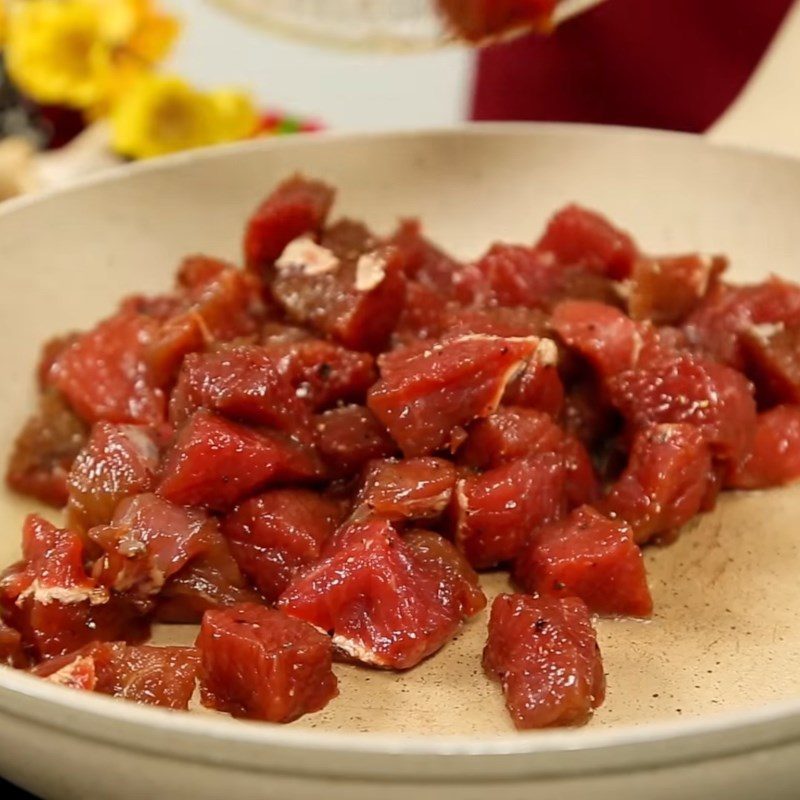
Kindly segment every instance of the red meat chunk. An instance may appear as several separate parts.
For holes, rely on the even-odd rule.
[[[510,382],[503,397],[503,404],[523,407],[545,412],[555,418],[561,414],[565,404],[565,390],[556,365],[533,360],[526,365],[521,374]]]
[[[19,668],[25,666],[26,661],[22,647],[22,641],[20,633],[8,625],[0,617],[0,665],[4,665]]]
[[[526,591],[537,594],[581,598],[592,612],[648,617],[653,611],[641,552],[633,540],[633,530],[623,521],[609,519],[588,505],[575,510],[564,520],[539,528],[521,550],[514,567],[514,577]]]
[[[49,372],[48,384],[61,391],[75,411],[87,422],[92,423],[102,420],[118,423],[158,424],[164,419],[165,401],[162,391],[150,384],[145,353],[158,328],[158,322],[142,314],[123,312],[100,323],[91,331],[80,336],[55,359]]]
[[[38,409],[27,422],[15,440],[6,475],[7,485],[13,490],[33,497],[52,506],[61,507],[67,502],[67,475],[76,456],[83,446],[87,437],[87,426],[69,407],[59,393],[52,390],[45,390],[40,396]]]
[[[567,300],[554,308],[551,325],[565,344],[576,350],[591,363],[601,377],[608,378],[622,371],[633,368],[639,360],[644,347],[650,342],[652,335],[649,330],[636,323],[617,308],[592,301]]]
[[[548,318],[546,313],[537,308],[528,308],[520,306],[510,307],[465,307],[452,303],[445,307],[443,314],[443,324],[449,337],[456,337],[460,335],[481,334],[513,338],[534,336],[543,337],[549,333]]]
[[[735,463],[739,461],[750,447],[755,425],[756,409],[751,385],[740,373],[717,363],[686,353],[661,353],[633,369],[619,373],[608,382],[609,397],[635,430],[662,423],[690,423],[698,427],[718,458]]]
[[[695,309],[706,295],[716,284],[727,267],[727,260],[720,256],[708,257],[695,254],[639,260],[634,268],[630,283],[628,297],[628,312],[634,320],[648,320],[657,325],[679,324]]]
[[[443,333],[446,327],[445,316],[441,295],[436,291],[416,281],[408,281],[406,289],[406,300],[392,336],[392,345],[400,347],[419,341],[439,338]]]
[[[336,546],[327,550],[327,557],[294,578],[277,605],[286,613],[310,623],[321,630],[332,632],[334,645],[345,654],[364,663],[383,668],[408,669],[441,648],[455,633],[464,616],[461,609],[448,602],[449,591],[442,596],[441,589],[452,585],[448,571],[435,565],[431,559],[417,559],[414,550],[405,544],[386,521],[375,520],[349,529]]]
[[[435,245],[423,235],[419,220],[402,220],[398,228],[387,241],[399,250],[402,257],[406,276],[434,293],[439,299],[441,305],[441,295],[449,296],[453,291],[453,279],[463,267],[458,261]]]
[[[469,41],[476,42],[512,31],[517,28],[530,28],[544,32],[549,28],[551,16],[556,4],[556,0],[437,0],[439,8],[444,15],[456,35]]]
[[[189,355],[184,361],[170,403],[170,420],[178,428],[199,408],[206,408],[238,421],[274,427],[289,432],[301,431],[308,426],[310,411],[307,404],[297,393],[287,376],[281,372],[277,358],[267,348],[254,345],[237,345],[209,353]]]
[[[585,603],[576,598],[535,597],[503,594],[496,598],[492,607],[487,644],[483,656],[483,664],[487,675],[501,683],[509,712],[517,728],[524,729],[583,724],[589,720],[593,710],[601,705],[605,697],[605,679],[600,652]]]
[[[781,324],[772,325],[768,324],[760,328],[756,326],[741,334],[740,345],[747,373],[754,383],[760,400],[769,405],[783,403],[796,404],[800,403],[800,325],[786,327]]]
[[[318,412],[333,407],[338,403],[363,402],[369,387],[375,382],[377,375],[372,355],[352,351],[330,342],[310,338],[304,341],[267,343],[266,349],[274,359],[279,373],[286,378],[298,397],[302,398]]]
[[[757,489],[780,485],[797,480],[800,476],[800,406],[782,405],[758,415],[755,435],[751,449],[737,467],[727,483],[729,487],[741,489]]]
[[[101,422],[96,424],[86,445],[76,458],[68,478],[69,499],[68,514],[70,524],[82,530],[108,523],[111,519],[118,504],[126,497],[150,491],[155,487],[160,454],[150,429],[142,426],[122,425]]]
[[[643,429],[635,437],[626,470],[599,506],[603,513],[626,522],[632,529],[637,543],[647,542],[656,535],[669,533],[688,522],[703,508],[712,478],[712,464],[710,451],[700,430],[693,425],[683,424],[662,424]]]
[[[220,535],[208,551],[194,560],[167,581],[157,599],[155,619],[160,622],[171,624],[199,624],[205,612],[211,609],[230,607],[242,603],[258,603],[263,602],[259,594],[253,590],[243,575],[225,540]]]
[[[629,276],[638,257],[638,249],[629,235],[613,226],[606,218],[595,212],[571,204],[554,215],[537,245],[537,249],[554,254],[559,263],[563,265],[584,267],[615,279],[623,279]]]
[[[32,670],[33,674],[55,684],[71,689],[93,692],[97,686],[97,674],[95,660],[92,656],[80,654],[84,648],[81,651],[49,659]],[[86,648],[92,648],[100,645],[87,645]]]
[[[37,385],[40,391],[44,391],[48,385],[48,377],[53,364],[60,354],[80,338],[81,334],[77,332],[73,332],[54,337],[45,342],[42,347],[38,364],[36,369]]]
[[[12,602],[10,623],[20,632],[24,644],[34,658],[45,658],[70,652],[93,640],[140,640],[147,634],[147,626],[136,608],[123,599],[111,595],[106,588],[99,586],[84,570],[83,544],[79,535],[66,529],[58,529],[37,515],[30,515],[26,520],[23,531],[23,564],[4,575],[0,588],[5,603]]]
[[[560,288],[564,272],[551,253],[519,245],[496,244],[476,263],[476,269],[483,279],[486,293],[485,300],[501,306],[522,306],[532,308],[546,307],[550,299]]]
[[[199,351],[214,343],[252,335],[257,331],[264,313],[260,297],[260,284],[255,277],[228,264],[205,256],[191,256],[182,263],[178,276],[178,285],[185,308],[169,317],[154,336],[145,354],[151,380],[156,385],[163,388],[173,385],[183,359],[187,354]]]
[[[296,175],[279,185],[258,208],[248,222],[244,242],[244,253],[247,267],[259,273],[271,266],[291,241],[302,235],[319,233],[324,225],[335,196],[334,190],[325,184]]]
[[[418,563],[429,563],[434,570],[442,570],[444,576],[439,589],[440,595],[447,594],[451,599],[446,602],[458,606],[464,619],[474,616],[486,607],[487,599],[481,588],[478,575],[463,555],[449,540],[434,532],[420,529],[413,529],[403,535],[403,542],[413,553]]]
[[[341,509],[338,503],[309,490],[299,489],[276,489],[247,500],[227,516],[223,524],[223,532],[229,543],[232,553],[243,572],[269,602],[275,602],[298,571],[319,558],[323,543],[332,535],[341,519]]]
[[[251,493],[279,481],[306,480],[320,476],[319,467],[314,455],[289,438],[267,431],[257,431],[229,421],[206,411],[197,411],[180,431],[174,444],[164,460],[163,477],[157,493],[176,504],[204,506],[216,510],[226,510]]]
[[[120,642],[92,643],[75,652],[46,661],[33,670],[33,674],[59,684],[105,694],[145,704],[175,709],[186,710],[196,685],[200,662],[198,650],[187,647],[130,646]]]
[[[363,226],[345,221],[326,231],[320,247],[307,241],[290,245],[278,261],[277,273],[272,285],[273,295],[291,320],[310,327],[322,335],[334,338],[350,349],[373,352],[379,352],[387,342],[402,312],[405,295],[404,263],[400,251],[393,247],[380,245]]]
[[[488,416],[497,408],[509,381],[532,359],[553,360],[550,340],[531,338],[505,338],[482,335],[469,335],[433,344],[427,350],[416,347],[386,354],[379,359],[381,379],[369,392],[368,405],[379,420],[383,423],[406,456],[426,455],[452,444],[454,435],[458,429],[479,418]]]
[[[168,580],[194,559],[210,551],[215,546],[220,535],[216,523],[203,511],[175,505],[152,494],[139,494],[120,503],[109,525],[94,527],[89,532],[89,537],[101,548],[102,554],[95,563],[93,574],[100,584],[120,592],[132,592],[146,596],[156,595]]]
[[[456,482],[456,469],[451,462],[440,458],[426,457],[401,460],[394,459],[373,461],[369,464],[356,502],[369,513],[397,521],[408,519],[424,520],[438,518],[449,505]]]
[[[330,639],[306,623],[262,606],[247,604],[223,610],[210,611],[205,614],[197,641],[202,660],[201,683],[201,698],[205,706],[230,713],[235,716],[281,723],[290,722],[306,714],[320,710],[338,695],[337,681],[332,669],[332,649]]]
[[[470,467],[483,470],[491,469],[515,460],[545,453],[559,454],[563,459],[566,472],[566,494],[568,505],[575,506],[594,501],[599,495],[599,485],[589,456],[582,444],[576,439],[562,430],[547,414],[524,408],[507,407],[501,408],[491,416],[472,425],[467,439],[458,452],[459,460]]]
[[[741,348],[741,335],[752,330],[753,326],[781,324],[789,326],[800,325],[800,286],[773,277],[759,284],[739,286],[730,286],[721,283],[708,293],[702,304],[686,320],[684,329],[691,344],[705,351],[718,360],[741,370],[744,366]]]
[[[459,462],[476,469],[487,470],[524,457],[558,451],[564,439],[564,431],[545,413],[525,408],[503,407],[487,418],[475,422],[470,428],[468,437],[458,452]]]
[[[317,448],[328,469],[337,477],[350,477],[356,474],[372,459],[388,457],[396,453],[397,448],[384,428],[368,408],[357,405],[349,405],[327,411],[316,418]]]
[[[563,459],[556,454],[543,454],[530,458],[517,460],[490,470],[482,474],[461,479],[457,485],[454,496],[454,540],[475,568],[487,568],[515,558],[520,549],[536,528],[543,524],[561,517],[566,512],[566,471]]]

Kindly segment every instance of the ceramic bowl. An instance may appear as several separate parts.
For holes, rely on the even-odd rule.
[[[649,622],[601,620],[598,629],[609,681],[608,700],[585,729],[514,733],[497,687],[479,669],[486,617],[479,617],[436,657],[403,676],[337,665],[342,695],[323,712],[286,727],[240,722],[208,713],[172,713],[69,690],[0,667],[0,773],[46,798],[133,798],[310,800],[322,796],[334,800],[457,798],[463,800],[530,798],[706,798],[795,797],[800,775],[799,489],[724,496],[716,511],[691,524],[675,544],[646,552],[656,612]],[[340,186],[339,212],[364,218],[380,231],[387,231],[399,216],[420,215],[432,237],[462,256],[477,255],[492,240],[532,241],[553,209],[570,200],[597,207],[631,230],[648,251],[723,251],[731,255],[735,279],[759,278],[773,272],[800,279],[800,161],[726,148],[689,136],[567,126],[492,126],[436,132],[302,138],[258,142],[185,155],[114,172],[69,190],[7,204],[0,209],[0,245],[5,283],[0,298],[0,354],[5,388],[0,397],[0,450],[6,453],[33,400],[32,373],[40,342],[58,332],[86,326],[106,313],[123,293],[164,290],[181,255],[201,251],[237,259],[245,216],[275,183],[297,169]],[[0,499],[0,562],[17,557],[21,519],[32,504],[5,493]],[[158,630],[160,641],[191,641],[191,629]],[[488,578],[490,592],[502,587],[500,578]]]

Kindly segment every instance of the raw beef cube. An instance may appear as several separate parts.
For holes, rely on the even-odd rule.
[[[700,430],[696,426],[685,424],[661,424],[642,429],[636,434],[626,469],[599,506],[603,514],[625,521],[632,529],[637,543],[643,543],[660,534],[666,534],[685,524],[701,511],[712,480],[712,464],[710,451]]]
[[[652,612],[652,602],[647,584],[644,564],[640,550],[634,541],[632,529],[623,520],[611,520],[589,506],[582,506],[563,520],[539,528],[522,549],[515,563],[514,577],[526,591],[537,594],[581,598],[592,612],[648,617]]]
[[[349,405],[327,411],[316,417],[317,446],[321,457],[332,474],[338,477],[350,477],[358,473],[368,461],[393,455],[398,451],[390,436],[368,408],[357,405]]]
[[[109,525],[91,528],[88,536],[100,547],[101,555],[94,564],[93,576],[103,585],[118,592],[130,592],[146,596],[158,594],[167,580],[184,568],[189,562],[213,549],[221,535],[216,522],[202,510],[178,506],[153,494],[141,494],[123,501],[118,507]]]
[[[547,453],[525,459],[517,460],[490,470],[482,474],[462,479],[458,482],[454,495],[454,541],[475,568],[487,568],[515,558],[521,548],[536,528],[543,524],[560,518],[566,512],[566,471],[562,456]]]
[[[390,459],[374,461],[369,464],[356,503],[369,513],[397,521],[405,519],[437,519],[449,505],[456,482],[456,470],[453,464],[445,459],[425,457],[401,460]]]
[[[338,503],[309,490],[299,489],[276,489],[247,500],[226,517],[223,524],[223,532],[228,541],[232,553],[243,572],[269,602],[275,602],[296,573],[319,558],[323,543],[331,536],[341,519],[341,509]]]
[[[742,333],[740,344],[747,374],[755,384],[759,400],[770,405],[783,403],[796,404],[800,403],[800,325],[788,327],[781,324],[754,326]]]
[[[314,456],[293,440],[273,432],[253,430],[205,411],[197,411],[180,431],[172,448],[165,458],[162,480],[158,488],[158,494],[176,504],[202,506],[216,510],[227,510],[249,494],[275,482],[291,480],[307,480],[319,476],[319,466]]]
[[[695,309],[727,268],[727,260],[720,256],[688,255],[640,259],[635,265],[628,289],[628,311],[633,320],[648,320],[657,325],[679,324]]]
[[[440,584],[440,593],[446,592],[452,599],[447,601],[456,604],[460,609],[463,618],[470,618],[485,608],[487,601],[481,588],[478,576],[465,557],[450,541],[439,534],[428,530],[414,529],[403,535],[403,542],[413,553],[418,563],[429,563],[434,570],[443,570],[444,578]]]
[[[800,406],[782,405],[758,415],[755,436],[752,446],[727,483],[729,487],[741,489],[757,489],[780,485],[797,480],[800,476]]]
[[[262,603],[262,598],[250,585],[244,577],[225,540],[219,535],[208,551],[191,562],[167,581],[157,599],[155,618],[158,622],[173,624],[199,624],[205,612],[211,609],[223,608],[242,603]]]
[[[407,457],[426,455],[452,444],[454,434],[473,420],[488,416],[497,408],[509,381],[532,359],[551,360],[554,354],[551,340],[531,338],[506,338],[483,335],[467,335],[454,339],[441,341],[426,348],[412,347],[386,354],[379,359],[382,379],[369,391],[368,406],[389,431]]]
[[[201,657],[195,648],[184,647],[130,646],[120,642],[107,643],[92,643],[73,653],[46,661],[33,670],[33,674],[59,684],[105,694],[145,704],[175,709],[186,710],[196,685]]]
[[[545,412],[555,418],[561,414],[564,407],[565,397],[565,390],[556,364],[545,363],[536,359],[531,361],[526,365],[521,374],[509,383],[503,397],[503,403],[507,405],[523,407]]]
[[[126,497],[150,491],[155,487],[160,454],[151,431],[148,427],[100,422],[95,425],[88,442],[75,459],[67,481],[69,492],[68,516],[70,524],[84,531],[110,521],[118,504]]]
[[[481,274],[485,283],[488,301],[499,306],[522,306],[532,308],[542,308],[547,306],[551,296],[556,293],[561,283],[563,271],[551,253],[519,245],[495,244],[476,264],[477,271]]]
[[[585,603],[576,598],[557,598],[502,594],[495,599],[492,607],[487,644],[484,650],[483,663],[487,675],[501,683],[509,712],[517,728],[524,729],[583,724],[589,720],[594,709],[601,705],[605,696],[605,679],[600,652]]]
[[[578,352],[591,363],[601,378],[607,379],[618,373],[635,367],[643,350],[653,337],[651,330],[636,323],[617,308],[591,301],[566,300],[554,308],[551,324],[564,343]]]
[[[334,338],[350,349],[378,353],[386,344],[402,312],[405,296],[404,262],[400,251],[393,247],[379,244],[362,226],[345,221],[326,231],[320,246],[308,240],[294,240],[284,251],[277,263],[277,273],[272,285],[273,294],[290,319],[313,329],[325,336]]]
[[[503,407],[491,416],[472,425],[467,439],[457,453],[461,462],[478,469],[491,469],[518,459],[549,453],[561,455],[566,469],[566,497],[568,505],[572,507],[593,501],[599,497],[599,484],[587,451],[577,439],[564,431],[547,414],[523,408]]]
[[[306,714],[321,710],[338,694],[337,681],[332,669],[332,650],[330,638],[303,622],[263,606],[244,604],[229,609],[210,611],[205,614],[197,641],[201,656],[201,694],[203,705],[241,717],[280,723],[290,722]]]
[[[263,201],[248,222],[245,234],[244,247],[245,260],[248,268],[259,274],[271,266],[291,241],[305,234],[314,234],[321,231],[333,203],[335,191],[323,183],[296,175],[281,184]]]
[[[490,416],[477,421],[470,426],[468,438],[458,451],[458,461],[475,469],[483,470],[490,469],[520,458],[545,453],[558,452],[564,439],[564,432],[548,414],[526,408],[502,407]]]
[[[257,332],[265,312],[260,297],[261,288],[257,278],[228,264],[205,256],[196,255],[185,258],[178,275],[178,284],[186,308],[167,319],[155,335],[146,353],[146,359],[153,384],[163,388],[173,385],[183,359],[187,354],[199,351],[216,342],[224,342],[239,337],[251,336]]]
[[[423,235],[419,220],[402,220],[397,229],[387,241],[396,247],[402,255],[405,274],[408,278],[433,291],[441,300],[441,296],[451,296],[454,288],[453,281],[462,266],[457,260],[440,249]]]
[[[446,310],[443,306],[442,297],[437,291],[426,286],[414,280],[407,282],[405,303],[392,336],[392,344],[398,348],[419,341],[439,338],[444,332],[447,326],[447,319]]]
[[[6,483],[13,490],[33,497],[52,506],[61,507],[68,501],[67,475],[75,458],[85,443],[87,436],[87,426],[66,404],[61,394],[53,390],[45,390],[40,396],[38,409],[27,422],[15,440],[6,475]]]
[[[632,427],[638,429],[661,423],[689,423],[698,427],[710,445],[715,456],[727,462],[737,463],[750,447],[754,433],[756,412],[752,386],[740,373],[715,362],[687,353],[663,353],[639,364],[636,368],[619,373],[608,382],[609,397]]]
[[[442,597],[439,590],[451,580],[444,568],[437,568],[428,560],[420,561],[386,521],[376,520],[351,528],[336,546],[328,549],[329,555],[294,578],[280,599],[278,607],[286,613],[333,634],[333,643],[343,653],[364,663],[383,668],[408,669],[441,648],[457,630],[463,618],[462,610],[449,601],[449,592]]]
[[[145,353],[159,326],[152,318],[140,314],[123,312],[100,323],[92,330],[79,336],[74,342],[60,353],[51,366],[47,384],[61,391],[75,411],[89,424],[102,420],[117,423],[157,424],[163,421],[165,413],[165,399],[162,391],[150,383]]]
[[[443,311],[443,323],[449,338],[470,334],[484,334],[511,338],[535,336],[542,338],[548,334],[548,315],[539,309],[519,306],[509,307],[465,307],[451,302]]]
[[[274,359],[279,373],[285,376],[297,396],[303,399],[318,412],[341,403],[364,402],[367,390],[377,379],[373,356],[368,353],[355,352],[330,342],[319,339],[309,338],[303,341],[289,342],[269,342],[264,346]]]
[[[170,421],[178,428],[199,408],[205,408],[236,420],[253,424],[270,426],[289,432],[303,431],[308,425],[310,410],[304,399],[298,396],[295,388],[279,368],[276,357],[265,347],[254,345],[235,345],[209,353],[188,355],[185,359],[170,401]]]
[[[712,357],[738,369],[742,369],[744,365],[741,349],[741,335],[751,330],[755,326],[783,324],[789,327],[800,325],[800,286],[774,277],[759,284],[732,286],[720,283],[709,292],[704,300],[685,322],[684,329],[691,344],[709,353]]]
[[[13,600],[9,622],[21,633],[24,645],[36,660],[70,652],[93,640],[109,640],[122,639],[139,641],[148,633],[148,626],[140,615],[140,611],[123,598],[112,596],[106,588],[100,586],[85,572],[82,541],[79,535],[66,529],[58,529],[37,515],[30,515],[26,520],[23,531],[23,563],[20,568],[5,574],[0,588],[7,614],[9,609],[8,602]]]
[[[623,279],[629,276],[638,257],[638,249],[629,235],[613,226],[606,218],[595,212],[576,205],[570,205],[555,214],[549,222],[545,232],[537,244],[537,249],[554,254],[560,265],[581,266],[615,279]]]

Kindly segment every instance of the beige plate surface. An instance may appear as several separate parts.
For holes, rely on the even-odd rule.
[[[482,676],[479,661],[486,619],[479,618],[438,656],[404,676],[337,666],[342,695],[324,711],[288,728],[238,723],[206,714],[177,715],[69,692],[0,667],[0,762],[0,770],[50,796],[92,796],[141,797],[147,785],[168,786],[177,797],[220,797],[223,778],[244,797],[312,797],[319,788],[314,775],[338,776],[326,791],[333,797],[371,797],[382,780],[411,781],[418,796],[441,796],[461,781],[454,797],[483,797],[490,787],[502,797],[529,796],[527,788],[536,782],[541,797],[579,797],[590,774],[596,797],[621,796],[646,788],[654,798],[699,785],[691,763],[725,755],[725,769],[701,772],[704,796],[744,789],[769,764],[776,795],[792,786],[800,736],[800,598],[797,518],[800,489],[724,497],[717,511],[693,524],[675,545],[646,554],[657,612],[650,622],[602,620],[598,628],[610,685],[607,702],[586,730],[513,735],[497,688]],[[0,405],[0,450],[5,454],[31,400],[31,375],[39,344],[50,334],[85,325],[108,311],[121,294],[164,289],[180,256],[197,250],[237,258],[244,215],[275,182],[297,168],[340,186],[340,210],[387,231],[399,215],[420,215],[432,236],[463,256],[476,255],[494,238],[529,242],[555,207],[571,199],[597,207],[628,227],[650,251],[723,250],[732,256],[736,278],[761,277],[772,271],[800,279],[800,162],[710,145],[692,137],[560,126],[493,127],[461,131],[265,142],[185,156],[117,173],[69,191],[11,205],[0,214],[4,290],[0,298],[0,358],[6,377]],[[1,496],[0,561],[17,555],[20,521],[29,504]],[[78,765],[87,756],[115,766],[89,782]],[[161,630],[162,642],[192,632]],[[495,590],[503,581],[490,575],[486,585]]]

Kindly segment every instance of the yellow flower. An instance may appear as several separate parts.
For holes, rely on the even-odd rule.
[[[193,88],[180,78],[168,76],[148,75],[139,80],[130,91],[120,98],[111,114],[112,143],[117,152],[132,158],[146,158],[247,137],[254,132],[257,122],[256,110],[247,95],[229,91],[204,93]]]
[[[258,126],[258,114],[255,106],[249,95],[232,90],[217,90],[207,94],[214,110],[216,121],[216,134],[215,141],[219,143],[244,139],[254,135]]]
[[[174,19],[155,10],[151,0],[24,0],[14,4],[9,15],[6,48],[6,57],[11,77],[22,90],[38,102],[66,105],[83,109],[104,110],[114,97],[129,87],[132,80],[167,54],[179,27]]]
[[[6,35],[7,23],[7,12],[4,0],[0,0],[0,46],[4,43]]]
[[[79,107],[85,107],[99,101],[112,66],[110,51],[102,41],[99,17],[93,4],[81,2],[61,2],[57,0],[29,0],[12,8],[8,25],[8,38],[5,50],[8,68],[12,78],[22,91],[41,103],[59,103]]]

